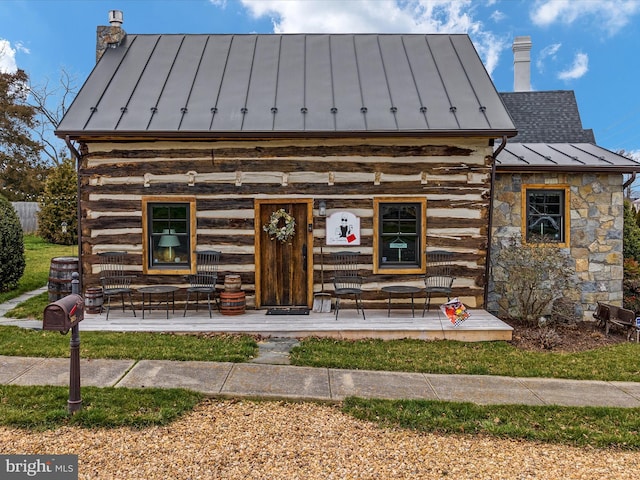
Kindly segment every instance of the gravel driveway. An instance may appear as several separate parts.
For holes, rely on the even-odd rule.
[[[69,428],[33,433],[0,426],[0,454],[79,454],[79,479],[153,480],[194,479],[323,479],[486,479],[640,479],[640,457],[639,453],[577,448],[520,441],[499,440],[476,436],[423,434],[396,429],[382,429],[372,424],[356,420],[340,412],[338,407],[303,403],[296,404],[272,402],[261,403],[211,400],[200,404],[195,411],[169,426],[136,430],[127,428],[93,430]]]

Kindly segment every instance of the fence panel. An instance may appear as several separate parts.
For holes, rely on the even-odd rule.
[[[23,232],[27,234],[36,234],[38,226],[37,219],[37,213],[39,210],[39,206],[37,202],[11,202],[18,215],[23,229]]]

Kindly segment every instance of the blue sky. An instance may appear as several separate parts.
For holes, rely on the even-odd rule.
[[[533,42],[531,72],[532,90],[575,90],[584,128],[593,128],[598,145],[614,151],[624,150],[640,160],[640,97],[638,85],[640,77],[640,0],[436,0],[84,0],[0,0],[0,71],[25,70],[35,85],[56,84],[62,69],[75,76],[78,88],[92,70],[95,60],[96,26],[107,25],[109,10],[124,11],[124,30],[130,33],[315,33],[319,32],[442,33],[468,33],[499,91],[513,91],[513,55],[511,48],[515,36],[530,35]]]

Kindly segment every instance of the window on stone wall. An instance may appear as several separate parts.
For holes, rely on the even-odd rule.
[[[569,188],[565,186],[525,185],[523,189],[523,204],[524,208],[523,217],[523,226],[525,242],[532,243],[556,244],[560,246],[568,246],[569,228]]]
[[[426,198],[375,198],[374,203],[374,273],[423,273],[425,261],[424,257],[426,232],[425,220],[426,206]]]
[[[195,227],[195,200],[167,197],[154,197],[143,199],[143,218],[145,269],[146,273],[163,273],[190,272],[192,263],[192,253],[194,249]]]

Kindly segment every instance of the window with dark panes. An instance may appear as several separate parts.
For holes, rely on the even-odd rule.
[[[565,190],[541,189],[526,189],[526,241],[533,243],[565,243]]]
[[[165,269],[188,268],[191,262],[190,253],[190,203],[147,203],[147,210],[149,245],[149,266],[153,269]]]
[[[379,242],[378,254],[380,268],[388,268],[421,267],[422,250],[421,239],[421,231],[422,205],[418,203],[380,203],[378,213],[378,228]]]

